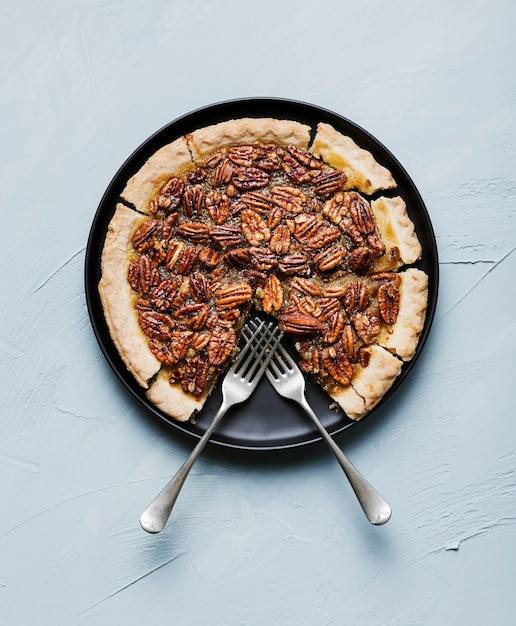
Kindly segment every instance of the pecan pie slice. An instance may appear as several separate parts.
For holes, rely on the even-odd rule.
[[[98,287],[111,337],[127,367],[155,405],[179,421],[187,420],[200,409],[235,351],[239,332],[252,309],[262,310],[275,318],[282,329],[294,339],[303,371],[314,378],[352,419],[360,419],[383,397],[399,373],[403,362],[413,357],[425,319],[427,296],[427,275],[412,266],[421,254],[421,247],[401,196],[377,197],[380,190],[397,187],[391,173],[351,139],[324,123],[318,126],[310,147],[310,127],[294,121],[247,117],[199,129],[158,150],[127,183],[108,229],[102,256],[102,277]]]

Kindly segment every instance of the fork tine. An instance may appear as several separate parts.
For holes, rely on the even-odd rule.
[[[256,356],[257,351],[260,350],[264,353],[272,344],[274,340],[274,335],[266,333],[270,327],[270,323],[269,326],[265,328],[260,336],[258,336],[260,331],[255,331],[250,339],[250,343],[246,345],[251,346],[251,351],[245,362],[241,366],[238,362],[234,370],[235,373],[240,372],[243,376],[244,372],[248,378],[252,377],[260,363],[261,359],[257,359]],[[259,328],[261,329],[264,324],[263,321]],[[253,362],[252,366],[249,369],[250,362]],[[264,340],[266,340],[266,344],[262,345]]]
[[[269,336],[264,346],[263,345],[260,353],[255,353],[256,360],[247,376],[253,376],[254,379],[259,379],[262,375],[269,364],[272,357],[274,355],[282,336],[282,332],[276,333],[276,328]],[[257,372],[257,368],[259,368]]]
[[[256,359],[247,376],[252,376],[258,367],[260,368],[256,373],[256,377],[260,377],[268,366],[278,347],[281,346],[280,341],[283,335],[276,326],[271,332],[272,322],[267,323],[263,334],[250,357]],[[250,342],[256,335],[257,319],[251,320],[248,325],[244,328],[242,335]],[[266,342],[259,355],[257,352],[264,338]],[[249,327],[254,327],[253,335],[250,337],[248,333]],[[261,322],[260,326],[264,324],[266,322]]]
[[[244,328],[243,334],[248,341],[234,360],[232,367],[239,365],[243,361],[244,357],[249,358],[248,352],[252,350],[257,339],[261,340],[260,333],[262,333],[264,329],[263,328],[265,325],[265,321],[260,321],[259,325],[254,320],[251,321],[254,322],[254,327],[251,336],[246,335],[246,331],[248,330],[249,324],[247,324]]]
[[[289,369],[289,368],[282,355],[278,352],[277,351],[276,358],[276,366],[279,371],[279,367],[280,365],[282,369],[281,373],[283,373],[287,370]],[[283,352],[287,354],[285,350],[283,347]]]
[[[240,371],[247,368],[255,356],[254,352],[265,336],[264,328],[265,322],[260,320],[260,324],[255,324],[255,327],[251,336],[246,335],[247,325],[244,329],[243,334],[248,341],[238,356],[234,361],[231,370],[235,372],[238,370]]]
[[[280,375],[290,368],[296,367],[295,362],[287,351],[280,342],[269,364],[269,372],[272,366],[275,366],[277,371]],[[265,333],[270,333],[270,323],[265,331]],[[282,370],[278,367],[277,362],[282,366]],[[254,319],[252,322],[256,323]]]
[[[282,373],[278,367],[276,363],[275,357],[278,357],[277,350],[275,354],[269,364],[268,372],[266,373],[269,373],[277,379],[281,376]],[[280,347],[279,345],[278,348]]]

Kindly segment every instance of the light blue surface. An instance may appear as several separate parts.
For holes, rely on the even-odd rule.
[[[0,5],[0,148],[2,296],[0,300],[0,374],[2,392],[0,436],[0,626],[84,626],[176,624],[182,626],[343,625],[516,624],[516,509],[515,318],[516,74],[515,3],[507,1],[367,2],[246,0],[208,1],[18,0]],[[306,101],[338,112],[370,131],[398,157],[418,186],[435,227],[441,262],[440,300],[432,333],[407,385],[371,419],[337,441],[394,508],[391,522],[379,528],[368,525],[337,463],[321,444],[284,459],[250,459],[208,449],[187,481],[169,525],[161,535],[149,536],[139,528],[138,515],[188,455],[190,444],[162,428],[128,397],[104,360],[91,329],[84,297],[83,268],[88,231],[103,192],[122,162],[149,135],[182,114],[220,100],[249,96],[276,96]]]

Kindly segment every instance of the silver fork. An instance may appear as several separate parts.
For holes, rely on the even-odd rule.
[[[205,446],[216,427],[229,408],[244,401],[250,397],[262,377],[269,362],[281,339],[282,333],[275,327],[271,333],[271,324],[255,319],[251,335],[243,334],[248,342],[238,355],[224,378],[222,385],[222,391],[223,399],[220,407],[209,426],[187,459],[175,475],[141,515],[140,522],[143,529],[150,533],[158,533],[164,528],[181,489],[195,461]]]
[[[269,364],[265,374],[276,391],[285,398],[296,401],[305,411],[312,420],[327,444],[333,452],[348,479],[367,518],[373,525],[382,525],[390,519],[392,511],[389,505],[384,499],[360,473],[339,448],[308,403],[305,396],[305,378],[296,363],[280,343]]]

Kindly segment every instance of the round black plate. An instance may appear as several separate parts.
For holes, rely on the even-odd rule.
[[[349,120],[335,113],[307,103],[273,98],[254,98],[222,102],[192,112],[170,123],[146,140],[128,159],[116,174],[103,196],[93,221],[87,246],[85,266],[85,285],[88,309],[93,328],[104,355],[122,383],[138,402],[154,416],[177,431],[198,438],[203,434],[208,423],[220,404],[220,388],[215,389],[194,423],[178,423],[163,413],[147,400],[144,391],[136,382],[120,358],[107,329],[97,287],[100,277],[100,260],[106,232],[120,194],[129,178],[136,173],[149,157],[162,146],[195,129],[234,118],[249,117],[270,117],[296,120],[315,128],[318,122],[326,122],[353,139],[362,147],[370,151],[379,162],[390,170],[398,184],[396,190],[382,195],[402,195],[423,248],[423,256],[416,265],[429,275],[429,299],[425,324],[414,359],[404,365],[396,382],[370,415],[396,391],[407,377],[423,348],[435,313],[438,289],[438,256],[433,228],[421,196],[406,171],[392,154],[370,134]],[[222,446],[244,450],[266,451],[292,448],[318,441],[322,438],[310,421],[297,406],[278,396],[264,377],[249,401],[230,410],[213,435],[211,442]],[[331,399],[315,384],[307,383],[307,398],[330,433],[334,435],[355,424],[342,413],[329,409]]]

